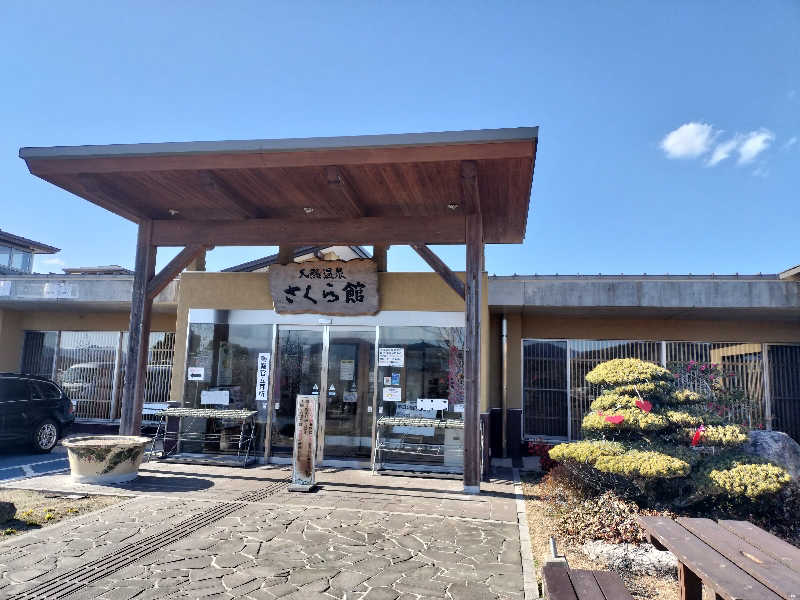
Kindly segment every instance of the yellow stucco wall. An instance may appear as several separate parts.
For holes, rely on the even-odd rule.
[[[233,309],[269,310],[273,308],[267,273],[226,273],[184,272],[179,283],[175,351],[173,373],[182,375],[172,377],[171,401],[180,401],[183,393],[188,317],[189,309]],[[449,312],[464,310],[464,301],[435,273],[379,273],[380,310]],[[484,276],[484,296],[481,335],[482,346],[481,375],[485,383],[490,375],[488,345],[491,333],[488,325],[489,315],[487,300],[488,279]],[[488,410],[488,385],[482,385],[481,411]],[[465,273],[457,273],[461,279],[465,279]]]

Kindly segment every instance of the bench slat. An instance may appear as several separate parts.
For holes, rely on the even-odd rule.
[[[633,600],[632,596],[625,587],[619,576],[614,573],[606,571],[595,571],[594,574],[596,580],[607,600]]]
[[[678,518],[677,522],[686,529],[690,531],[751,576],[784,598],[800,597],[800,574],[794,571],[777,560],[741,538],[735,534],[720,526],[714,520],[703,518]]]
[[[657,516],[650,517],[640,516],[636,519],[649,535],[673,553],[679,561],[684,564],[718,594],[726,600],[744,600],[756,598],[760,600],[779,600],[780,596],[770,590],[683,527],[671,519]]]
[[[579,600],[607,600],[595,578],[595,574],[590,570],[574,569],[569,569],[569,576],[576,594]]]
[[[744,540],[757,547],[765,553],[770,555],[794,571],[800,572],[800,549],[747,521],[727,520],[718,520],[720,526],[734,533]]]
[[[552,564],[543,566],[542,571],[543,584],[545,595],[548,600],[578,600],[569,577],[567,568],[563,565],[555,565]]]

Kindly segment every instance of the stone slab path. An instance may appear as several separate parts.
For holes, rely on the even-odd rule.
[[[289,470],[277,467],[243,469],[148,463],[139,481],[112,487],[75,485],[65,475],[53,475],[16,482],[13,486],[73,493],[108,493],[131,496],[124,503],[0,543],[0,596],[10,599],[56,598],[113,600],[177,598],[325,600],[524,599],[519,530],[513,485],[503,479],[483,484],[484,493],[474,497],[460,493],[460,481],[422,477],[374,476],[365,471],[333,470],[319,472],[320,490],[310,495],[285,491]]]

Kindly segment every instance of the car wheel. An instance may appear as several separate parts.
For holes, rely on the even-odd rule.
[[[34,431],[33,436],[33,443],[34,449],[38,452],[46,453],[51,451],[57,445],[59,432],[57,424],[51,419],[46,419],[39,424]]]

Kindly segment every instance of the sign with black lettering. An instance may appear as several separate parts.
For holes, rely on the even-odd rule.
[[[310,261],[285,265],[271,265],[268,272],[270,289],[275,311],[280,314],[311,313],[342,316],[375,314],[379,309],[378,277],[376,263],[368,259],[355,259],[348,261]]]

